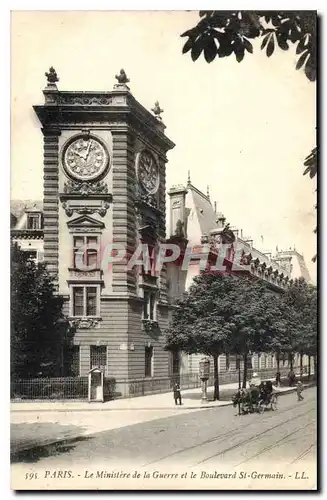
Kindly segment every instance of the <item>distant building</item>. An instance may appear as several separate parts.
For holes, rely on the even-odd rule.
[[[230,238],[230,244],[227,240],[224,264],[236,274],[244,271],[266,281],[277,292],[288,287],[297,278],[302,277],[310,283],[310,276],[303,257],[295,250],[290,250],[273,254],[269,252],[262,252],[254,247],[252,238],[243,236],[243,231],[229,226],[223,213],[217,211],[216,204],[212,205],[210,198],[209,191],[205,194],[192,184],[189,178],[186,186],[180,185],[172,187],[168,192],[170,199],[169,228],[170,242],[177,244],[182,248],[186,246],[192,247],[198,257],[192,260],[192,264],[184,270],[174,264],[167,264],[167,275],[169,286],[168,297],[173,304],[191,285],[195,276],[200,273],[200,265],[201,252],[205,253],[209,249],[209,256],[216,258],[221,250],[221,244],[227,227]],[[175,359],[175,370],[183,374],[198,373],[201,355],[189,355],[181,354],[179,361]],[[256,353],[252,358],[252,369],[272,369],[276,367],[276,360],[274,355]],[[219,359],[219,368],[221,372],[236,370],[236,356],[222,355]],[[288,362],[284,357],[281,363],[281,367],[286,366]],[[294,367],[298,359],[296,355]],[[305,356],[304,364],[308,361]],[[236,266],[239,261],[241,266]]]
[[[41,201],[35,201],[29,200],[23,201],[13,200],[11,203],[10,219],[11,231],[11,237],[12,241],[16,242],[22,251],[26,252],[30,258],[37,262],[42,262],[44,258],[43,237],[44,239],[43,224],[43,205]]]

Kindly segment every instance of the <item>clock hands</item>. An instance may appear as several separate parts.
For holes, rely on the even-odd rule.
[[[84,159],[87,160],[90,150],[91,145],[91,141],[90,139],[87,147],[86,155],[85,153]]]

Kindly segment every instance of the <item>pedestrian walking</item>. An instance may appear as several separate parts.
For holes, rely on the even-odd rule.
[[[173,391],[175,403],[175,405],[177,405],[179,401],[179,405],[182,405],[182,401],[181,394],[180,385],[177,383],[175,383],[174,386]]]
[[[296,380],[296,376],[293,370],[290,370],[289,374],[288,372],[289,386],[291,386],[295,385]]]
[[[281,383],[281,373],[278,371],[276,374],[276,378],[275,383],[276,387],[280,387]]]
[[[302,393],[303,389],[303,385],[301,381],[299,380],[297,383],[296,389],[298,400],[298,401],[302,401],[304,398],[301,393]]]

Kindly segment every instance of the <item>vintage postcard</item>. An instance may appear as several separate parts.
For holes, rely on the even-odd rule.
[[[317,336],[316,237],[317,140],[316,133],[317,11],[21,11],[11,12],[11,413],[11,489],[20,490],[317,490]]]

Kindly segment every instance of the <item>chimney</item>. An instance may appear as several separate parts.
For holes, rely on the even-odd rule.
[[[187,189],[182,185],[173,186],[168,192],[170,199],[170,236],[181,236],[181,230],[183,238],[187,238],[186,224],[185,207],[185,198],[187,193]]]

